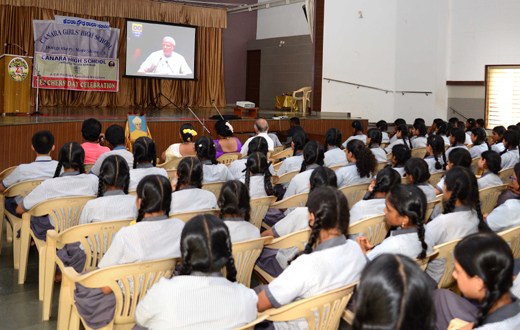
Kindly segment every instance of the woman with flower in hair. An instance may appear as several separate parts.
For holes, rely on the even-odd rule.
[[[219,139],[214,140],[216,151],[216,159],[226,153],[232,153],[241,151],[242,145],[239,139],[233,136],[234,131],[232,125],[228,121],[222,120],[218,120],[215,125],[215,129]]]
[[[191,123],[186,123],[181,126],[179,136],[182,142],[173,144],[168,147],[165,152],[163,152],[161,156],[161,160],[165,162],[170,160],[175,157],[192,156],[196,156],[194,140],[197,135],[197,133]]]

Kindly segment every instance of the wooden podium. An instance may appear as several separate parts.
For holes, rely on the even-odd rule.
[[[0,92],[2,97],[0,99],[0,112],[4,114],[7,113],[30,113],[30,99],[32,72],[32,57],[5,54],[0,56]]]

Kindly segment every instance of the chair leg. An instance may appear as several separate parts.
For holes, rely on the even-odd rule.
[[[6,241],[9,242],[9,243],[13,241],[13,231],[11,225],[10,227],[10,223],[7,223],[6,230]]]
[[[3,242],[3,238],[4,222],[5,221],[3,215],[3,209],[1,213],[0,211],[0,255],[2,251]],[[6,226],[6,230],[7,232],[7,227],[9,226]]]
[[[73,306],[72,309],[70,317],[69,328],[67,329],[74,330],[79,330],[80,328],[80,319],[79,315],[77,311]]]
[[[38,281],[39,285],[38,289],[39,293],[39,300],[43,302],[44,295],[45,275],[45,259],[46,247],[44,246],[38,251],[39,253],[39,264]]]
[[[18,278],[18,284],[24,284],[26,277],[28,258],[30,243],[30,217],[25,215],[22,219],[21,237],[20,250],[20,260]]]
[[[71,317],[73,300],[72,296],[73,292],[73,288],[71,288],[72,283],[64,277],[61,284],[59,300],[58,316],[57,329],[60,330],[68,330]]]
[[[53,295],[54,279],[56,267],[55,259],[55,253],[54,258],[49,255],[47,255],[45,264],[44,265],[43,302],[43,321],[49,320],[50,316]],[[50,254],[49,252],[54,252],[47,246],[47,253]]]
[[[21,239],[15,235],[13,235],[13,261],[13,265],[15,270],[19,270],[20,264],[20,253],[21,243]],[[14,229],[13,231],[13,234],[15,233]]]

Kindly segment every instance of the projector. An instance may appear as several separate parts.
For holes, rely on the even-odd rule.
[[[247,108],[253,108],[255,107],[255,103],[254,103],[247,101],[237,101],[236,104],[238,107]]]

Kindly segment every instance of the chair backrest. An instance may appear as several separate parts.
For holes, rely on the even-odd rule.
[[[429,179],[428,181],[431,185],[435,187],[438,184],[442,177],[445,173],[445,171],[440,171],[431,174]]]
[[[276,196],[266,196],[268,197],[254,198],[250,200],[251,211],[250,218],[250,222],[258,228],[261,229],[262,222],[269,208],[276,200]]]
[[[236,269],[237,269],[237,282],[238,282],[250,288],[251,275],[256,262],[262,251],[265,244],[271,241],[273,237],[263,237],[256,239],[234,243],[233,242],[232,248],[232,252]]]
[[[423,271],[426,271],[427,266],[430,260],[437,256],[438,252],[436,251],[434,251],[426,256],[425,258],[421,259],[416,258],[416,262]]]
[[[510,246],[513,253],[515,259],[520,258],[520,226],[518,226],[503,231],[498,234],[510,245],[508,246]]]
[[[426,154],[426,148],[424,147],[420,147],[416,148],[413,148],[411,151],[411,157],[416,158],[421,158],[422,160]]]
[[[289,197],[285,199],[276,202],[271,205],[271,208],[285,209],[293,207],[296,207],[305,206],[306,203],[308,198],[308,193],[301,193]]]
[[[77,225],[78,225],[80,214],[85,204],[90,200],[94,199],[94,196],[77,196],[73,197],[66,197],[47,200],[39,203],[30,209],[28,213],[33,216],[40,216],[49,215],[51,220],[57,233]]]
[[[7,168],[6,168],[0,172],[0,180],[3,180],[5,178],[15,170],[17,166],[12,166]]]
[[[92,168],[95,165],[93,164],[84,164],[84,170],[85,172],[83,173],[89,173]]]
[[[490,213],[496,205],[499,197],[503,190],[506,189],[507,185],[502,185],[496,186],[486,188],[479,190],[479,195],[481,204],[481,208],[482,214]]]
[[[365,219],[350,225],[348,231],[348,235],[360,234],[365,237],[369,240],[370,244],[375,245],[381,243],[385,238],[389,230],[389,226],[387,224],[385,220],[385,216],[384,214]]]
[[[388,165],[388,162],[378,162],[376,167],[375,174],[376,174],[381,170]]]
[[[280,176],[273,176],[272,180],[274,184],[283,184],[288,183],[299,173],[298,169],[297,171],[292,171],[284,174]]]
[[[219,199],[220,193],[222,187],[225,182],[223,181],[219,181],[217,182],[207,183],[203,183],[202,185],[202,189],[209,191],[214,194],[217,200]]]
[[[348,201],[349,208],[352,208],[353,205],[362,199],[366,193],[368,189],[369,183],[363,183],[365,184],[360,184],[348,186],[345,186],[338,189],[344,194]]]
[[[45,180],[42,179],[37,179],[39,180],[34,180],[24,181],[17,183],[7,188],[4,192],[4,196],[7,197],[12,197],[21,196],[25,197],[28,194],[35,188],[39,185]]]
[[[231,153],[226,153],[220,156],[217,160],[218,163],[228,166],[235,160],[237,160],[241,158],[242,156],[242,154],[238,152],[235,152]]]
[[[176,218],[185,222],[187,222],[192,218],[195,216],[205,214],[211,214],[217,216],[219,216],[220,209],[204,209],[203,210],[199,210],[182,212],[174,213],[169,215],[169,218]]]
[[[387,160],[390,161],[392,159],[393,155],[392,151],[391,153],[390,151],[387,155]]]
[[[426,223],[429,221],[430,217],[433,212],[434,208],[442,202],[442,195],[439,195],[436,199],[427,203],[427,208],[425,214],[424,223]]]
[[[452,276],[453,271],[454,267],[454,259],[453,252],[456,245],[461,239],[457,239],[452,241],[437,245],[433,247],[433,250],[438,253],[437,255],[432,258],[432,260],[444,260],[444,271],[442,276],[438,284],[438,288],[449,288],[456,282]]]
[[[167,174],[170,181],[171,181],[176,177],[177,169],[166,169]]]
[[[277,153],[284,150],[285,148],[286,147],[282,145],[280,146],[274,147],[273,152],[273,153]]]
[[[452,319],[448,325],[448,326],[447,330],[454,330],[467,329],[467,327],[470,322],[457,318],[453,319]]]
[[[306,229],[299,231],[277,238],[273,240],[268,244],[266,246],[273,249],[283,249],[295,247],[300,251],[303,251],[309,239],[311,231],[310,229]]]
[[[163,168],[167,170],[170,169],[175,169],[177,168],[180,161],[185,157],[196,157],[194,156],[184,156],[182,157],[174,157],[167,161],[163,163],[155,165],[157,166],[155,167],[162,168]]]
[[[500,172],[499,170],[498,176],[503,180],[501,181],[505,184],[509,183],[510,179],[509,178],[513,173],[514,172],[514,168],[508,168],[504,169],[503,168]]]
[[[283,150],[272,154],[270,158],[270,160],[275,161],[275,162],[281,159],[286,158],[293,156],[294,150],[291,148],[287,148]]]
[[[305,318],[308,324],[308,330],[323,329],[338,329],[341,317],[345,309],[347,304],[353,293],[356,284],[353,284],[308,298],[296,301],[276,309],[268,309],[265,313],[269,315],[267,319],[276,322],[281,322],[292,321],[301,318]]]
[[[480,170],[478,166],[478,163],[481,158],[480,156],[478,157],[472,158],[471,164],[471,168],[472,172],[476,175],[480,174]]]

